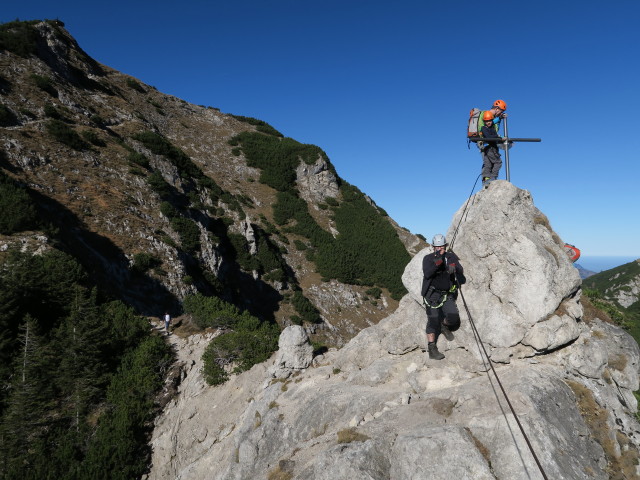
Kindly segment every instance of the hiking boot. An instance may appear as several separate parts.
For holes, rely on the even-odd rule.
[[[430,343],[429,342],[428,347],[429,358],[435,360],[441,360],[445,358],[445,356],[440,352],[439,351],[436,344],[434,343]]]
[[[446,323],[442,323],[441,328],[441,332],[448,341],[453,341],[454,337],[452,332],[449,329],[447,324]]]

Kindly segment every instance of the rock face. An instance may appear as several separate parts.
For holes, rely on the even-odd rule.
[[[304,365],[296,352],[304,345],[304,334],[297,327],[283,333],[280,352],[270,361],[232,378],[227,384],[214,388],[203,383],[198,356],[177,396],[158,419],[152,441],[154,452],[149,479],[380,479],[492,479],[509,480],[542,478],[538,467],[488,365],[472,335],[469,318],[459,297],[462,325],[450,342],[441,336],[438,345],[447,357],[441,361],[429,361],[423,350],[426,315],[415,294],[420,282],[419,266],[425,250],[408,264],[402,279],[409,292],[394,313],[376,325],[363,330],[342,348],[315,358],[308,369],[294,371],[288,378],[273,378],[272,372],[287,364]],[[498,180],[472,198],[454,243],[468,280],[461,290],[501,383],[548,478],[579,479],[639,478],[637,463],[640,428],[636,418],[640,348],[622,329],[598,320],[583,321],[578,273],[564,254],[545,218],[534,206],[530,194]],[[450,233],[457,227],[462,212],[455,214]]]

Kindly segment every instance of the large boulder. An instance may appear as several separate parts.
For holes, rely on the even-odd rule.
[[[521,344],[539,351],[551,350],[574,340],[579,336],[576,321],[582,314],[581,308],[573,306],[581,281],[578,271],[564,252],[562,241],[552,229],[546,216],[535,207],[529,191],[519,189],[505,181],[495,181],[472,197],[455,215],[447,237],[453,244],[453,248],[465,270],[466,282],[462,291],[472,317],[484,341],[503,355],[505,348],[515,347]],[[403,282],[412,297],[419,301],[422,276],[421,261],[431,249],[425,249],[411,260],[403,275]],[[460,345],[467,345],[474,342],[468,316],[461,297],[457,300],[464,324],[458,336]],[[562,315],[554,315],[564,301],[568,304]]]
[[[311,363],[313,356],[313,348],[310,344],[308,334],[302,326],[297,325],[293,325],[284,329],[281,333],[279,338],[278,347],[279,347],[274,364],[273,373],[273,377],[286,378],[294,371],[307,368]]]

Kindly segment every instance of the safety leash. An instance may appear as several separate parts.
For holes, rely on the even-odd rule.
[[[544,480],[548,480],[547,476],[520,421],[500,380],[481,339],[481,338],[466,302],[464,295],[461,287],[459,290],[464,307],[467,313],[472,330],[481,350],[480,353],[486,370],[485,356],[488,363],[507,403],[514,417],[521,432],[530,451],[544,479]]]
[[[465,213],[469,204],[469,201],[471,198],[475,189],[476,185],[482,174],[479,174],[475,181],[471,190],[471,192],[465,204],[465,206],[457,226],[455,231],[450,242],[449,243],[449,250],[451,251],[457,235],[459,229],[463,219],[465,218]]]

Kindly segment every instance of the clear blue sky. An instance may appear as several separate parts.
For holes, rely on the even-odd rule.
[[[563,240],[579,247],[584,255],[622,255],[640,257],[639,185],[640,177],[639,132],[640,4],[637,0],[525,2],[329,0],[123,1],[97,2],[27,0],[3,4],[0,21],[59,18],[87,53],[102,63],[192,103],[216,107],[224,112],[264,119],[288,137],[324,148],[341,176],[370,196],[401,225],[428,238],[447,229],[453,215],[469,194],[482,165],[477,149],[468,150],[464,133],[470,107],[487,108],[498,97],[508,102],[509,132],[512,137],[541,137],[542,143],[518,144],[510,151],[512,183],[531,192],[536,206],[544,212]]]

